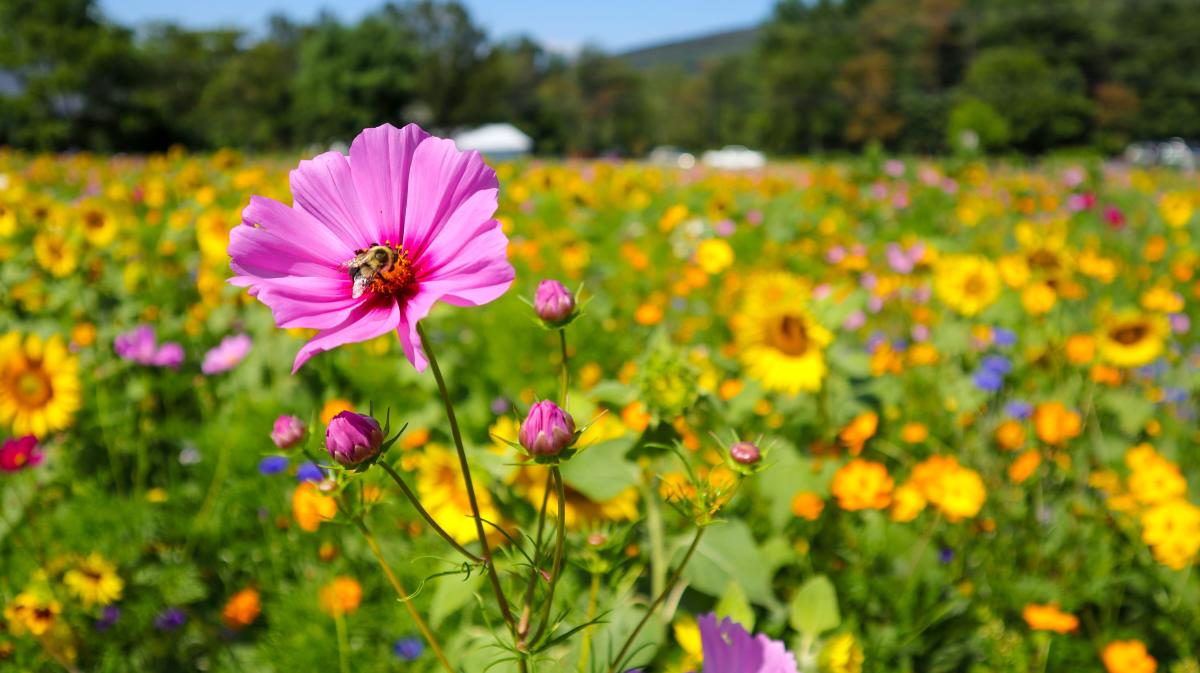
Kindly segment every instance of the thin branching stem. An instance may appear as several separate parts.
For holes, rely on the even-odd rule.
[[[399,474],[389,465],[381,459],[378,464],[388,473],[397,484],[425,522],[456,550],[474,563],[483,563],[483,559],[465,548],[438,524],[421,504],[419,500]]]
[[[482,558],[487,570],[491,586],[503,617],[515,639],[516,635],[516,624],[499,578],[487,539],[461,434],[449,393],[429,339],[423,327],[418,323],[417,329],[425,355],[428,359],[442,398],[458,456],[461,470],[482,553]]]
[[[610,664],[609,673],[618,673],[630,649],[643,628],[680,579],[685,568],[689,563],[697,548],[707,526],[699,526],[694,537],[682,560],[661,592],[656,596],[643,617],[627,639],[616,657]]]

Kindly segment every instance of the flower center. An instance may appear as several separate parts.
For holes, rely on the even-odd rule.
[[[1117,326],[1110,331],[1110,337],[1116,342],[1126,346],[1132,345],[1138,343],[1148,334],[1149,330],[1148,326],[1143,323],[1130,323]]]
[[[963,286],[964,294],[973,296],[983,294],[986,288],[986,283],[981,274],[975,273],[971,273],[967,278]]]
[[[105,224],[105,219],[103,214],[98,211],[90,210],[85,212],[83,219],[85,226],[89,229],[94,230],[102,228]]]
[[[22,373],[16,380],[15,393],[22,406],[29,407],[39,407],[49,400],[52,390],[49,378],[42,372],[34,370]]]
[[[370,278],[366,286],[374,293],[402,297],[409,295],[415,287],[416,274],[407,252],[403,247],[386,244],[369,247],[366,252],[369,256],[360,274]]]
[[[802,318],[794,315],[784,315],[777,319],[768,332],[768,341],[772,347],[790,356],[801,356],[808,350],[809,340],[806,327]]]

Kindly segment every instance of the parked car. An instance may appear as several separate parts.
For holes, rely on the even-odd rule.
[[[766,156],[761,152],[739,145],[729,145],[719,150],[711,150],[704,153],[701,159],[702,163],[708,167],[726,170],[746,170],[762,168],[766,165]]]

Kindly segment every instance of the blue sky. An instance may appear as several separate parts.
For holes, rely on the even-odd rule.
[[[586,43],[598,45],[608,50],[620,50],[674,38],[685,37],[754,24],[769,15],[774,0],[464,0],[476,22],[486,28],[490,38],[500,38],[527,33],[556,49],[573,50]],[[262,26],[269,14],[281,12],[297,20],[311,20],[325,7],[335,8],[334,13],[344,19],[354,19],[382,4],[383,0],[190,0],[179,2],[164,2],[160,0],[99,0],[105,15],[121,23],[135,24],[150,20],[168,20],[193,27],[237,26],[252,30]]]

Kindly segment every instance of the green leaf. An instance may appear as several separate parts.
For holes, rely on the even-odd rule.
[[[728,617],[739,624],[749,632],[753,631],[755,623],[755,614],[746,597],[745,593],[737,582],[730,582],[721,598],[713,609],[718,620]]]
[[[463,579],[448,576],[435,580],[437,585],[431,603],[429,615],[430,626],[437,629],[445,619],[467,603],[477,591],[483,578],[482,571],[469,578]]]
[[[604,501],[612,499],[628,488],[637,484],[639,476],[638,467],[622,457],[632,444],[633,439],[617,439],[600,443],[584,449],[564,464],[561,469],[565,483],[593,500]]]
[[[790,606],[789,622],[794,629],[814,638],[827,631],[837,628],[840,623],[840,615],[835,587],[825,575],[819,575],[809,579],[794,596]]]
[[[1114,390],[1106,393],[1102,399],[1102,405],[1116,417],[1117,426],[1123,435],[1135,437],[1154,413],[1154,404],[1144,397],[1125,390]]]
[[[778,603],[771,589],[771,579],[774,569],[765,561],[747,525],[741,521],[733,521],[712,525],[705,534],[691,562],[684,570],[684,577],[694,589],[715,597],[722,595],[731,581],[739,584],[750,602],[767,607],[775,607]],[[678,552],[678,557],[683,554],[682,546]]]

